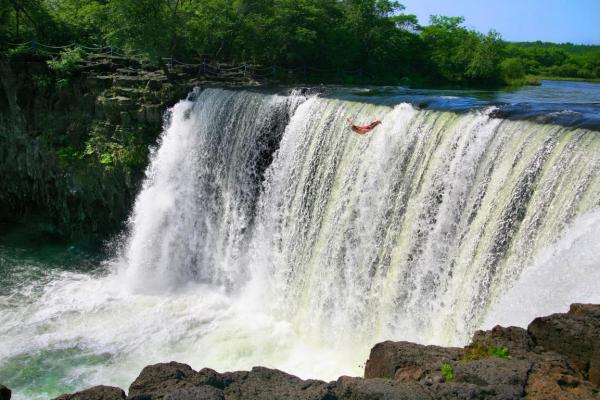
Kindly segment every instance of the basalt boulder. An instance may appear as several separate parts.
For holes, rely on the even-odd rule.
[[[525,355],[533,350],[534,343],[527,330],[519,327],[508,327],[496,326],[490,330],[486,331],[478,330],[473,336],[472,343],[479,343],[487,347],[492,346],[506,348],[510,354],[512,358]]]
[[[12,393],[10,389],[3,385],[0,385],[0,400],[10,400],[11,398]]]
[[[196,387],[181,389],[177,389],[168,393],[164,396],[164,400],[225,400],[225,398],[222,390],[221,390],[209,385],[196,386]]]
[[[71,394],[64,394],[56,398],[55,400],[123,400],[127,398],[123,390],[119,388],[110,386],[104,386],[100,385],[78,392]]]
[[[198,378],[198,372],[194,371],[189,365],[175,362],[162,363],[146,366],[135,380],[129,387],[129,398],[139,400],[156,400],[163,399],[168,393],[183,389],[190,389],[198,385],[193,380]]]
[[[402,381],[412,381],[419,380],[442,364],[458,360],[463,353],[463,349],[459,348],[450,348],[435,346],[426,346],[408,342],[398,342],[386,341],[375,345],[371,350],[369,358],[366,363],[364,375],[365,378],[379,378],[396,379]]]
[[[318,380],[303,380],[297,377],[278,370],[261,367],[254,367],[251,371],[244,374],[239,372],[237,376],[224,390],[226,400],[243,400],[247,399],[266,400],[335,400],[334,389],[334,385]]]
[[[431,399],[431,397],[421,385],[414,383],[399,382],[387,379],[376,378],[372,379],[364,379],[360,378],[343,376],[338,379],[335,386],[335,399],[340,400],[414,400]]]
[[[572,304],[568,313],[559,313],[544,317],[536,318],[528,327],[528,331],[536,345],[541,347],[545,351],[552,351],[566,356],[588,381],[596,385],[600,385],[600,305],[584,304]]]

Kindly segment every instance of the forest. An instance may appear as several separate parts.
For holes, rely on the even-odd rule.
[[[188,62],[211,62],[248,63],[267,66],[276,65],[285,68],[303,67],[312,70],[352,71],[372,82],[392,84],[427,85],[495,86],[531,82],[540,77],[557,77],[595,80],[600,78],[600,46],[589,46],[535,42],[527,43],[507,43],[497,31],[482,33],[466,27],[464,18],[432,15],[429,21],[419,21],[399,2],[392,0],[8,0],[0,3],[0,51],[5,58],[20,49],[14,46],[25,43],[31,51],[36,42],[57,46],[73,43],[89,46],[113,46],[127,53],[141,54],[150,62],[161,64],[165,58],[174,58]]]

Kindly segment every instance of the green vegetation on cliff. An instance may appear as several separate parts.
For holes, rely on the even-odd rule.
[[[465,27],[463,17],[432,16],[428,26],[421,26],[414,15],[404,13],[404,7],[395,0],[90,0],[11,0],[0,5],[0,41],[4,44],[31,41],[60,45],[75,42],[94,46],[107,45],[142,54],[154,63],[161,63],[163,58],[172,57],[189,62],[212,61],[274,65],[290,68],[301,68],[310,74],[325,70],[332,71],[329,81],[424,84],[496,85],[527,82],[527,76],[555,76],[591,79],[600,78],[600,46],[557,45],[546,43],[505,43],[497,32],[480,33]]]

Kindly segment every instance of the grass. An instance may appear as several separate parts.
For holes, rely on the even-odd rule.
[[[475,342],[467,347],[465,353],[461,358],[462,361],[472,361],[479,360],[490,357],[495,357],[509,360],[512,358],[509,354],[509,350],[507,348],[493,345],[486,345],[479,342]]]
[[[567,81],[587,82],[594,83],[600,83],[600,78],[589,78],[567,77],[552,76],[536,75],[528,75],[522,78],[510,80],[506,83],[510,87],[528,86],[527,85],[533,86],[537,86],[541,85],[541,80]]]
[[[541,81],[539,77],[530,75],[528,75],[522,78],[514,79],[507,81],[507,85],[510,87],[526,86],[528,85],[533,86],[537,86],[541,85]]]
[[[570,77],[548,76],[535,76],[531,77],[534,78],[540,81],[543,80],[569,81],[589,82],[594,83],[600,83],[600,78],[586,78]]]
[[[443,364],[441,368],[441,373],[444,378],[445,382],[447,382],[447,383],[452,381],[454,377],[454,373],[452,365],[448,364]]]

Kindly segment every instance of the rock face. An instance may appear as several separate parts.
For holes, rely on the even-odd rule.
[[[524,399],[535,400],[577,400],[600,399],[600,391],[597,380],[600,306],[575,304],[567,314],[556,314],[534,320],[527,330],[515,327],[496,327],[489,331],[479,331],[474,334],[472,343],[464,348],[448,348],[403,342],[382,342],[373,347],[366,365],[364,378],[342,376],[336,381],[329,383],[317,380],[304,380],[281,371],[256,366],[250,371],[220,373],[207,368],[197,371],[187,365],[174,362],[146,366],[130,387],[127,399],[138,400],[383,400],[436,400],[479,399],[502,400]],[[101,400],[125,399],[121,389],[99,386],[76,394],[60,396],[60,400]]]
[[[122,389],[116,387],[106,386],[96,386],[89,389],[79,392],[72,394],[65,394],[60,396],[55,400],[122,400],[126,399],[126,395]]]
[[[148,70],[118,57],[107,57],[100,59],[87,59],[76,69],[64,76],[49,69],[44,58],[33,55],[24,55],[9,61],[0,59],[0,222],[10,222],[33,215],[43,217],[49,231],[57,236],[76,238],[87,236],[101,240],[120,228],[131,207],[145,170],[149,145],[154,144],[162,129],[162,116],[164,111],[186,95],[195,83],[182,75],[167,76],[162,70]]]
[[[418,380],[433,369],[439,368],[442,364],[457,360],[462,353],[462,349],[456,348],[447,348],[435,346],[425,346],[407,342],[395,342],[387,341],[375,345],[372,349],[366,364],[364,378],[381,378],[394,379],[404,381],[413,381]]]
[[[528,331],[535,343],[546,351],[552,351],[566,356],[583,375],[588,380],[596,385],[600,385],[600,305],[580,304],[572,304],[568,313],[564,314],[556,314],[545,317],[536,318],[528,327]]]
[[[136,399],[162,399],[167,394],[174,391],[182,389],[190,389],[196,386],[194,382],[198,375],[189,365],[173,362],[168,363],[152,365],[145,367],[137,378],[129,387],[129,397]]]

